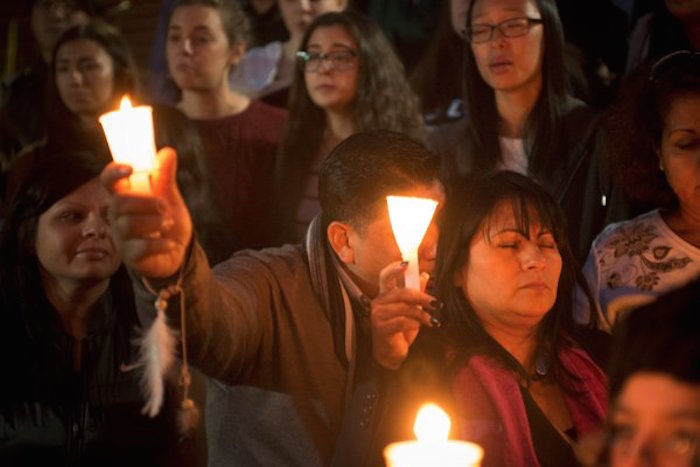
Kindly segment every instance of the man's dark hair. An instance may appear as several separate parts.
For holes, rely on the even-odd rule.
[[[697,314],[700,309],[700,278],[683,287],[660,297],[655,302],[635,310],[621,320],[613,330],[614,341],[609,374],[610,400],[614,402],[628,379],[636,373],[642,372],[661,373],[679,381],[692,384],[700,383],[700,321]]]
[[[361,230],[364,226],[364,222],[374,217],[384,202],[385,195],[404,193],[418,186],[430,187],[437,178],[438,168],[438,160],[424,145],[400,133],[384,130],[378,130],[359,133],[349,137],[335,148],[321,166],[319,180],[319,197],[322,210],[322,219],[324,228],[335,220],[349,223]]]

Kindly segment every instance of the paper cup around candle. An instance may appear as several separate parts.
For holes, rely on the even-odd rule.
[[[387,196],[387,202],[392,229],[403,260],[409,263],[405,278],[405,287],[420,290],[420,281],[418,259],[418,248],[429,226],[438,202],[428,198],[397,196]]]
[[[98,118],[104,130],[110,151],[115,162],[127,164],[133,168],[133,173],[129,179],[132,191],[145,192],[150,192],[150,174],[157,168],[156,149],[153,127],[152,108],[148,106],[142,106],[132,107],[128,98],[124,97],[119,110],[106,113]]]

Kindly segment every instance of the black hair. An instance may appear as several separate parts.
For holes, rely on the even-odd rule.
[[[365,221],[374,217],[386,196],[407,191],[421,185],[429,187],[437,180],[438,160],[424,145],[401,133],[384,130],[377,130],[354,134],[338,145],[321,165],[319,179],[319,196],[324,227],[336,220],[353,224],[356,228],[362,229]]]
[[[7,217],[0,233],[0,299],[3,307],[21,316],[28,333],[33,336],[37,332],[35,328],[45,324],[36,314],[46,299],[43,290],[35,246],[38,218],[59,200],[100,174],[106,163],[98,160],[92,154],[81,152],[59,153],[51,145],[38,145],[30,152],[23,154],[23,158],[31,158],[33,163],[28,171],[22,176],[17,189],[8,203]]]
[[[592,300],[590,294],[568,243],[565,219],[557,202],[541,185],[526,176],[511,171],[499,171],[469,176],[448,193],[447,201],[439,217],[440,237],[438,243],[435,280],[435,294],[444,302],[447,330],[450,340],[464,359],[475,353],[485,353],[496,358],[508,368],[520,374],[524,381],[529,381],[529,377],[519,363],[486,332],[480,320],[466,299],[462,289],[454,285],[454,277],[469,261],[470,244],[475,236],[486,234],[488,224],[499,206],[506,202],[511,206],[518,229],[528,233],[530,225],[536,222],[551,232],[562,259],[562,270],[559,280],[556,300],[551,310],[546,313],[539,326],[535,355],[541,355],[549,360],[550,372],[563,387],[567,388],[565,372],[557,357],[561,348],[574,346],[576,336],[584,331],[577,328],[573,317],[574,290],[578,283]],[[587,328],[594,329],[596,322],[596,313],[590,313],[591,319]]]
[[[684,383],[695,384],[700,383],[700,321],[697,314],[700,309],[700,279],[696,279],[685,286],[662,296],[652,303],[636,309],[617,322],[613,329],[613,342],[609,373],[610,400],[614,401],[619,395],[627,380],[636,373],[643,372],[661,373]]]
[[[541,16],[543,31],[542,85],[540,94],[525,123],[524,138],[526,153],[529,157],[529,171],[536,176],[543,175],[562,152],[567,149],[551,142],[560,133],[561,119],[571,99],[565,64],[565,45],[562,27],[555,0],[533,0]],[[483,79],[478,69],[471,47],[465,47],[464,71],[465,119],[467,123],[467,136],[473,145],[472,150],[475,162],[474,170],[490,170],[497,167],[502,158],[498,137],[499,117],[496,107],[494,91]],[[475,4],[480,0],[473,0],[469,6],[466,26],[470,26]]]

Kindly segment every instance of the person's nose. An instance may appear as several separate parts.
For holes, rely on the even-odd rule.
[[[546,264],[544,255],[539,246],[532,242],[527,242],[521,253],[521,257],[522,269],[527,270],[533,269],[536,270],[543,270]]]
[[[489,43],[492,48],[501,48],[505,45],[506,39],[499,27],[493,29],[491,37]]]
[[[435,223],[431,223],[427,230],[419,248],[419,253],[420,271],[425,272],[432,273],[432,272],[437,255],[437,243],[439,235],[439,230]]]
[[[191,55],[193,52],[192,42],[190,38],[186,38],[182,41],[181,48],[181,52],[186,55]]]
[[[300,11],[306,13],[311,11],[311,0],[299,0],[298,3]]]
[[[76,86],[80,86],[83,82],[83,76],[79,69],[75,68],[71,70],[70,69],[69,76],[70,84]]]
[[[94,212],[90,212],[87,216],[86,220],[83,227],[83,237],[91,237],[104,238],[107,234],[108,230],[108,226],[106,222],[100,214]]]
[[[329,56],[325,55],[322,55],[319,60],[320,60],[319,65],[317,72],[322,73],[330,73],[333,69],[333,67]]]

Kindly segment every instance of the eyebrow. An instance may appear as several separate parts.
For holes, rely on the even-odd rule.
[[[499,235],[505,233],[514,233],[522,235],[528,237],[529,234],[527,234],[523,231],[517,228],[505,228],[492,234],[492,236]],[[544,235],[552,235],[551,230],[547,229],[541,229],[537,234],[537,238]]]

